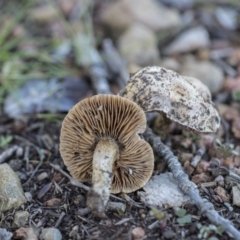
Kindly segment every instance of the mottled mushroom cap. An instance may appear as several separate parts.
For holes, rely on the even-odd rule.
[[[188,76],[181,76],[196,88],[196,89],[200,94],[205,101],[210,102],[211,102],[212,97],[211,93],[209,89],[203,82],[196,78]]]
[[[92,163],[94,150],[99,140],[103,138],[113,138],[119,147],[119,157],[115,162],[113,168],[113,179],[111,193],[125,192],[126,193],[134,191],[144,186],[151,176],[154,165],[154,158],[152,149],[148,143],[140,138],[138,134],[143,133],[146,127],[146,120],[144,112],[138,105],[127,99],[119,96],[109,95],[98,95],[85,99],[76,104],[69,112],[65,118],[62,124],[60,140],[60,152],[64,162],[72,176],[77,180],[81,182],[90,181],[92,176]]]
[[[173,71],[161,67],[153,66],[151,67],[145,67],[134,74],[130,79],[126,87],[119,92],[119,95],[128,98],[136,103],[146,112],[150,112],[155,111],[164,112],[168,118],[198,132],[216,132],[220,125],[220,117],[210,98],[205,98],[197,89],[196,87],[177,73]]]

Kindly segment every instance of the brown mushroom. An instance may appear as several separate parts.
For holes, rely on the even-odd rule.
[[[143,133],[146,127],[146,121],[145,114],[139,106],[128,99],[112,95],[99,95],[86,99],[82,100],[71,109],[65,118],[62,125],[60,140],[60,152],[66,166],[73,177],[80,182],[92,181],[92,187],[88,193],[87,202],[87,206],[98,216],[104,216],[104,209],[111,193],[118,193],[122,192],[127,193],[134,191],[144,186],[151,176],[154,164],[154,158],[152,149],[149,144],[140,138],[138,134]]]
[[[214,132],[220,127],[220,117],[211,99],[203,96],[192,83],[190,83],[177,73],[161,67],[154,66],[150,67],[145,67],[134,74],[130,79],[126,87],[119,92],[119,95],[127,98],[137,103],[146,112],[158,111],[162,113],[168,118],[182,125],[199,132]]]

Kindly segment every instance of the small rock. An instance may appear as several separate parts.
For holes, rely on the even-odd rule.
[[[121,36],[118,41],[118,47],[121,54],[127,61],[128,63],[132,63],[143,66],[150,65],[156,65],[159,61],[159,52],[157,46],[157,42],[156,37],[152,30],[140,24],[134,24],[122,35]]]
[[[204,173],[197,174],[193,176],[191,180],[196,184],[208,182],[212,181],[211,180],[211,178],[207,173],[203,172]]]
[[[198,164],[196,168],[196,173],[200,174],[200,173],[204,172],[208,172],[208,168],[210,165],[210,163],[206,161],[202,160],[198,163]]]
[[[50,207],[56,205],[58,205],[61,201],[61,199],[57,198],[53,198],[49,200],[44,203],[45,206],[49,206]]]
[[[53,5],[49,4],[45,4],[47,5],[40,6],[30,10],[29,13],[29,18],[41,24],[46,24],[51,22],[57,18],[57,13],[56,9]]]
[[[28,202],[31,202],[32,200],[32,196],[30,192],[25,192],[24,194]]]
[[[9,161],[9,165],[13,170],[14,171],[19,171],[21,168],[23,164],[23,161],[19,159],[13,159]]]
[[[67,16],[73,11],[73,10],[76,4],[76,0],[67,0],[69,1],[63,0],[59,0],[59,4],[60,8],[66,17]]]
[[[182,193],[182,191],[178,188],[178,184],[171,173],[164,173],[164,174],[153,176],[143,188],[144,191],[138,191],[138,195],[139,195],[142,202],[147,205],[150,206],[162,207],[163,205],[166,206],[172,207],[181,206],[181,205],[190,201],[190,198]]]
[[[29,212],[25,211],[19,211],[15,213],[13,223],[13,228],[17,228],[22,227],[27,224],[29,216],[30,215]]]
[[[36,234],[33,229],[34,228],[26,228],[22,227],[18,229],[14,232],[14,239],[18,239],[31,240],[38,240],[38,238]]]
[[[55,173],[53,177],[53,180],[56,182],[60,182],[61,181],[63,177],[61,173]]]
[[[202,48],[208,47],[210,43],[210,40],[209,35],[206,29],[201,26],[187,30],[181,34],[168,46],[164,49],[164,53],[169,55],[174,54],[188,52]]]
[[[40,239],[43,240],[61,240],[62,238],[62,236],[59,230],[55,228],[44,228],[42,231],[41,236],[40,234]]]
[[[175,58],[172,58],[168,57],[170,58],[164,58],[161,62],[161,66],[168,69],[172,70],[176,72],[178,72],[180,68],[180,64],[179,63]]]
[[[224,118],[228,121],[233,121],[235,119],[240,117],[240,114],[238,109],[237,108],[228,106],[228,110],[227,108],[223,115]]]
[[[221,175],[217,176],[214,180],[214,182],[216,182],[219,186],[224,187],[224,177]]]
[[[193,154],[191,153],[184,152],[180,152],[178,155],[179,161],[182,163],[186,163],[184,162],[189,161],[193,158]]]
[[[23,190],[20,181],[18,177],[8,164],[1,164],[0,167],[0,213],[9,209],[16,208],[20,207],[22,204],[26,203],[26,199],[23,193]]]
[[[208,48],[202,48],[197,51],[197,56],[198,60],[207,61],[210,59],[210,52]]]
[[[43,172],[37,176],[38,183],[39,182],[43,180],[48,177],[48,176],[47,172]]]
[[[10,240],[11,239],[13,234],[12,233],[7,231],[6,229],[0,228],[0,239],[3,240]]]
[[[19,115],[29,114],[34,113],[46,111],[49,112],[60,112],[67,111],[80,100],[86,97],[91,91],[89,85],[83,80],[74,77],[70,77],[60,81],[56,80],[58,79],[53,78],[48,81],[45,80],[35,79],[30,80],[25,84],[21,87],[15,90],[9,95],[7,97],[4,106],[4,112],[11,117],[15,117]]]
[[[232,52],[228,60],[228,63],[232,66],[237,66],[240,62],[240,48],[238,47],[236,47]]]
[[[69,234],[69,238],[70,237],[74,239],[79,240],[81,239],[81,237],[79,233],[79,226],[77,225],[73,227]]]
[[[227,194],[225,189],[219,186],[218,187],[214,189],[214,192],[225,202],[229,202],[229,200],[230,200],[228,195]]]
[[[228,110],[229,109],[229,105],[225,104],[219,104],[217,105],[217,109],[218,111],[220,116],[223,117]]]
[[[143,0],[133,1],[125,0],[121,0],[115,2],[111,4],[102,12],[101,17],[102,22],[116,32],[121,33],[129,27],[134,23],[139,23],[143,24],[153,30],[157,32],[164,29],[169,29],[177,27],[181,24],[181,19],[179,13],[175,10],[168,8],[157,2],[153,0],[149,0],[147,1]]]
[[[240,190],[238,186],[234,186],[232,187],[233,201],[233,205],[238,206],[239,208],[240,204]]]
[[[145,232],[141,227],[137,227],[133,229],[132,232],[132,239],[135,240],[140,240],[144,237],[145,233]]]
[[[233,133],[236,138],[240,139],[240,117],[238,117],[234,119],[232,123],[231,129]]]
[[[184,170],[188,176],[192,176],[192,175],[194,171],[195,170],[193,166],[192,167],[190,161],[186,161],[185,163],[184,161]]]
[[[209,89],[211,93],[215,93],[219,92],[222,88],[224,83],[224,78],[223,71],[217,66],[211,62],[207,61],[197,61],[192,58],[188,58],[184,63],[182,67],[181,74],[181,75],[194,77],[202,81]]]
[[[215,14],[218,21],[222,26],[223,27],[230,30],[235,30],[237,28],[238,24],[238,13],[234,8],[218,7],[216,10]]]

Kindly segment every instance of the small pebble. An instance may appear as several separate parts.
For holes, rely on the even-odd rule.
[[[6,229],[2,228],[0,228],[0,239],[3,240],[10,240],[11,239],[13,234],[12,233],[7,231]]]
[[[218,187],[214,189],[214,192],[225,202],[229,202],[229,196],[227,194],[225,189],[219,186]]]
[[[224,177],[222,175],[218,175],[220,176],[217,176],[214,180],[219,186],[224,187]]]
[[[50,207],[56,205],[58,205],[60,203],[61,199],[57,198],[53,198],[49,200],[44,203],[45,206],[49,206]]]
[[[132,232],[132,236],[133,240],[139,240],[143,238],[145,234],[145,232],[141,227],[137,227],[133,229]]]
[[[18,239],[31,240],[38,240],[38,238],[35,233],[33,229],[34,228],[26,228],[22,227],[18,229],[14,232],[14,239]]]
[[[25,192],[24,194],[26,199],[27,199],[28,202],[31,202],[32,200],[32,196],[30,192]]]
[[[13,228],[17,228],[22,227],[27,224],[29,216],[30,215],[29,212],[25,211],[17,211],[14,216],[13,224]]]
[[[48,176],[47,172],[43,172],[37,176],[37,178],[38,182],[39,182],[47,178]]]
[[[51,227],[52,228],[45,228],[43,229],[41,234],[40,237],[41,240],[61,240],[62,238],[62,236],[59,230],[55,228]]]
[[[207,182],[210,182],[212,179],[211,178],[207,173],[203,172],[204,173],[197,174],[193,176],[191,180],[196,184]]]
[[[240,190],[238,186],[234,186],[233,188],[232,186],[233,201],[233,205],[238,206],[239,208],[240,204]]]

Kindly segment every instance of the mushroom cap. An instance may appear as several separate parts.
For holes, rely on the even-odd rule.
[[[60,139],[60,152],[64,162],[72,176],[77,180],[81,182],[87,181],[91,181],[92,175],[92,163],[94,150],[99,140],[103,138],[110,138],[115,140],[119,147],[119,155],[113,166],[113,179],[111,193],[125,192],[126,193],[134,191],[144,186],[152,175],[154,164],[154,157],[152,149],[148,143],[140,138],[138,134],[144,133],[146,126],[146,118],[144,112],[138,105],[127,99],[119,96],[109,95],[97,95],[92,97],[82,100],[73,107],[66,116],[62,124]]]
[[[193,85],[200,94],[205,101],[210,102],[211,102],[212,97],[211,93],[209,89],[203,82],[196,78],[188,76],[183,76],[183,78],[189,82],[189,83]]]
[[[126,87],[119,92],[119,95],[127,98],[137,103],[146,112],[150,112],[155,111],[164,112],[168,118],[198,132],[214,132],[220,127],[220,117],[211,99],[205,97],[198,91],[196,87],[177,73],[173,71],[157,66],[152,66],[150,67],[145,67],[134,74],[130,79]]]

